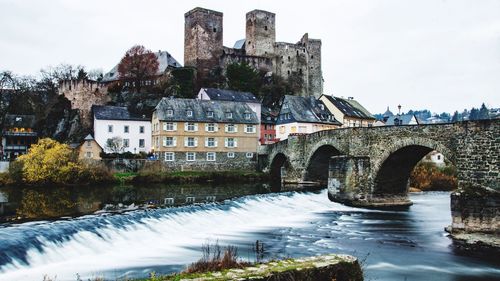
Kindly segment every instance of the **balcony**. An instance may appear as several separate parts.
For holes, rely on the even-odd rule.
[[[29,146],[23,145],[7,145],[5,146],[4,147],[4,151],[27,151],[28,147]]]
[[[28,137],[26,136],[35,137],[37,136],[37,133],[35,132],[18,132],[6,131],[2,133],[4,134],[2,135],[7,136],[21,136]]]

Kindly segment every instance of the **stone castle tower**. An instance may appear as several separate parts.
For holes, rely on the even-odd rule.
[[[321,65],[321,40],[309,38],[306,32],[298,43],[276,42],[275,13],[259,10],[250,11],[246,15],[246,34],[245,39],[237,41],[233,48],[223,46],[223,14],[219,12],[201,8],[195,8],[185,14],[185,39],[184,62],[185,66],[195,67],[197,71],[197,78],[198,88],[203,87],[206,80],[215,69],[220,68],[225,69],[229,64],[245,62],[252,66],[259,71],[270,72],[279,76],[286,80],[290,77],[299,77],[302,82],[301,86],[300,95],[319,97],[323,91],[323,83]]]

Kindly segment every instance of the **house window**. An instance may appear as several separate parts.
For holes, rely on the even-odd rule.
[[[236,128],[235,124],[226,124],[226,132],[227,132],[231,133],[236,132]]]
[[[227,158],[235,158],[235,153],[233,152],[228,152],[227,154]]]
[[[86,143],[87,147],[91,147],[92,143],[91,145],[91,141],[86,141]]]
[[[145,140],[143,139],[139,139],[139,146],[140,148],[144,148],[145,146]]]
[[[185,146],[188,147],[195,147],[196,145],[196,139],[193,137],[187,137],[189,138],[185,138]]]
[[[129,146],[129,139],[123,139],[123,146],[126,148],[130,147]]]
[[[253,158],[253,153],[252,152],[248,152],[245,154],[246,158]]]
[[[206,146],[209,147],[216,147],[216,142],[215,138],[211,137],[207,138],[206,139]]]
[[[173,198],[164,198],[164,204],[167,205],[173,205],[175,201],[175,199]]]
[[[108,125],[108,133],[112,133],[113,131],[113,125]]]
[[[187,117],[192,117],[193,115],[193,111],[191,110],[187,110],[186,113]]]
[[[175,127],[177,127],[173,124],[175,123],[169,122],[165,122],[167,123],[163,123],[163,127],[164,131],[175,131]]]
[[[214,112],[212,111],[207,111],[206,114],[207,118],[213,118],[214,116]]]
[[[233,118],[232,113],[233,112],[227,112],[226,111],[225,116],[227,119],[232,119]]]
[[[216,153],[214,152],[207,152],[206,156],[206,160],[209,161],[215,161],[216,159]]]
[[[206,131],[209,132],[215,132],[215,124],[213,123],[209,123],[207,124],[206,125]]]
[[[174,152],[166,152],[165,155],[165,161],[175,161],[175,156]]]
[[[126,125],[124,127],[124,133],[129,133],[129,127],[130,126]]]
[[[173,137],[164,137],[163,142],[163,146],[170,147],[176,146],[175,145],[175,138]]]
[[[186,197],[186,201],[184,202],[189,203],[195,203],[195,197],[189,196],[190,197]]]
[[[166,114],[167,116],[172,117],[173,115],[173,109],[167,109]]]
[[[92,158],[93,154],[92,152],[86,152],[86,158]]]
[[[187,127],[186,131],[196,131],[196,127],[195,123],[187,123],[187,124],[186,128]]]
[[[250,120],[251,118],[251,113],[244,113],[244,117],[246,120]]]
[[[255,126],[253,125],[245,125],[245,132],[248,133],[255,133]]]
[[[196,153],[194,152],[186,152],[186,161],[195,161],[196,159]]]
[[[231,148],[237,147],[237,140],[234,138],[226,138],[226,147]]]
[[[139,129],[139,133],[143,134],[145,131],[145,127],[144,126],[140,126]]]

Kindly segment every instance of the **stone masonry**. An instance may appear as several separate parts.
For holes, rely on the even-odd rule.
[[[348,128],[317,132],[312,134],[291,136],[288,140],[268,146],[264,152],[268,157],[260,156],[262,169],[276,173],[282,171],[278,166],[285,167],[286,175],[282,180],[291,182],[318,181],[328,181],[329,195],[332,200],[343,202],[351,205],[373,207],[398,206],[411,204],[407,196],[409,176],[414,167],[429,151],[438,150],[457,167],[458,188],[464,192],[459,199],[455,198],[452,206],[455,227],[472,231],[483,231],[491,232],[491,227],[498,229],[499,200],[489,200],[485,203],[477,198],[484,198],[482,190],[491,193],[488,197],[497,199],[500,189],[500,119],[493,120],[470,121],[447,124],[374,127],[372,128]],[[466,198],[470,192],[479,194],[472,202]],[[322,177],[316,176],[322,168]],[[481,220],[488,223],[480,224]]]
[[[206,79],[212,75],[216,69],[225,69],[229,64],[245,62],[252,66],[259,71],[276,74],[286,80],[293,75],[300,78],[302,82],[301,95],[319,97],[323,91],[323,83],[321,67],[321,40],[312,39],[306,34],[296,43],[276,42],[275,13],[259,10],[250,11],[246,15],[246,36],[243,44],[230,48],[223,46],[223,13],[201,8],[195,8],[185,14],[185,55],[184,60],[185,66],[195,67],[197,71],[198,88],[205,86]]]

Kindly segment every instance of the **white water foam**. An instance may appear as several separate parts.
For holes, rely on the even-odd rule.
[[[57,276],[57,281],[74,280],[77,272],[83,279],[99,276],[100,272],[121,269],[170,264],[187,264],[199,258],[199,252],[187,248],[198,249],[204,242],[227,238],[242,239],[245,233],[281,227],[302,227],[315,220],[317,213],[333,210],[342,211],[360,210],[330,202],[327,198],[326,191],[319,193],[301,193],[253,196],[218,205],[199,206],[173,213],[164,212],[156,218],[147,217],[120,227],[115,227],[111,224],[93,232],[82,229],[63,242],[54,242],[41,239],[41,251],[31,247],[27,254],[28,265],[15,261],[0,268],[0,280],[10,281],[23,280],[42,280],[44,275]]]

